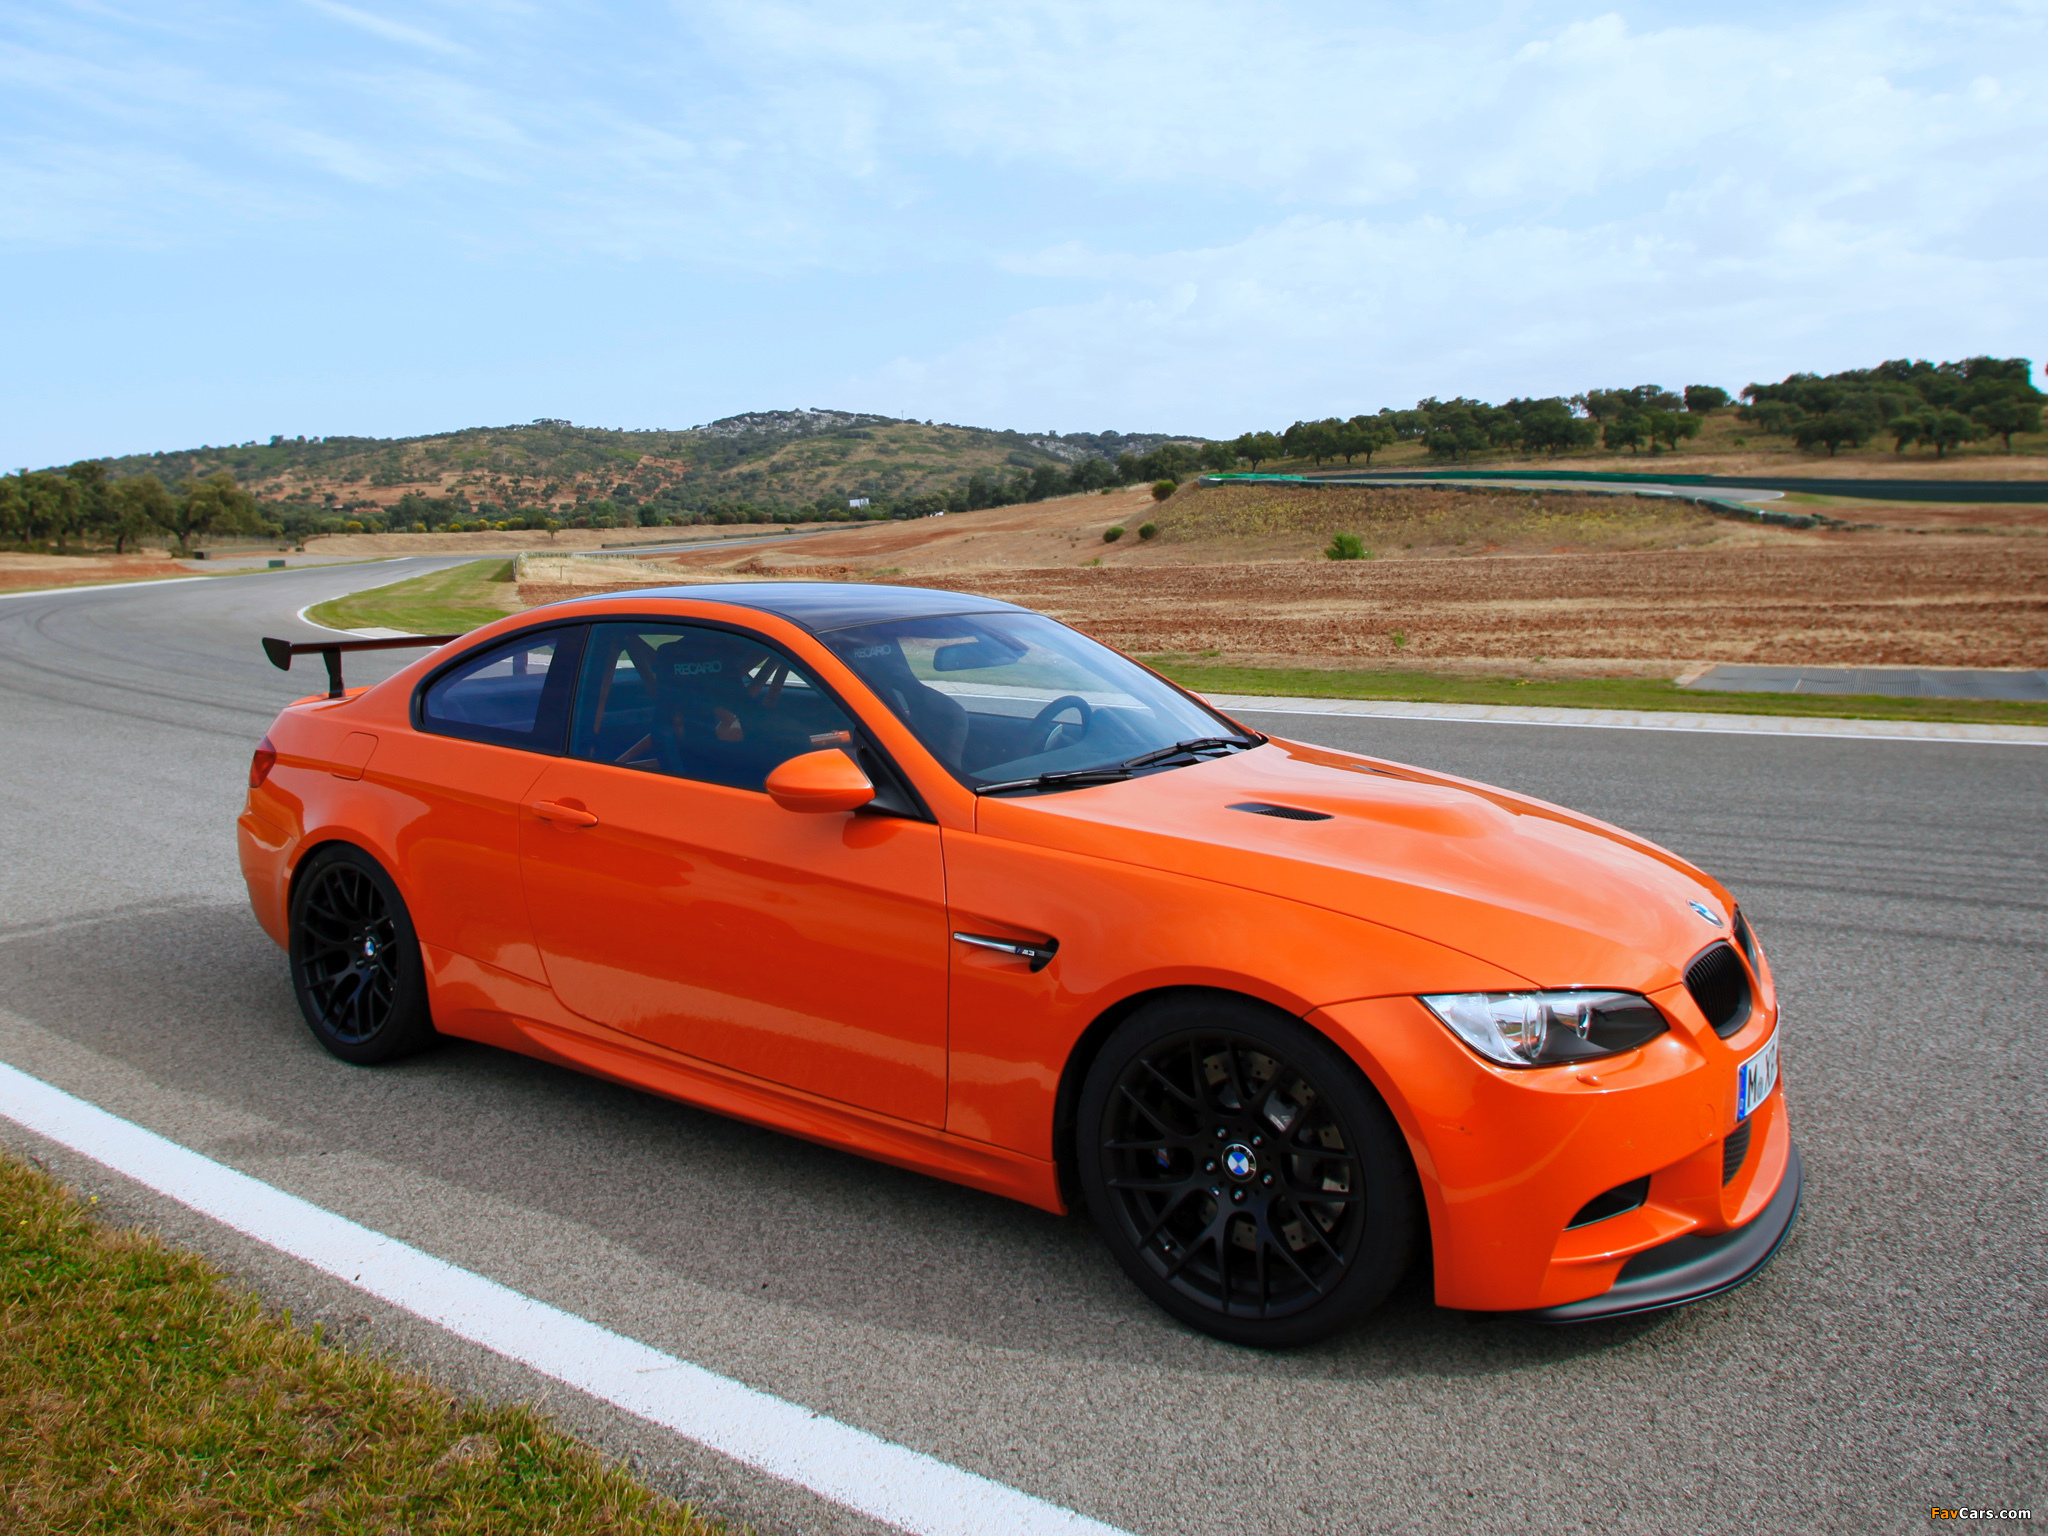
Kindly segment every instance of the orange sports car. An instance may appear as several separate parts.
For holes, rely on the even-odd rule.
[[[1263,736],[1073,628],[1002,601],[918,588],[779,582],[666,588],[554,604],[447,638],[265,644],[276,663],[324,652],[331,689],[285,708],[254,755],[238,845],[256,917],[283,948],[313,1035],[348,1062],[384,1062],[447,1034],[493,1044],[1061,1213],[1083,1203],[1135,1283],[1187,1324],[1247,1345],[1299,1345],[1369,1313],[1427,1244],[1439,1304],[1571,1321],[1664,1308],[1736,1286],[1767,1262],[1791,1226],[1802,1180],[1778,1083],[1777,1000],[1756,936],[1719,883],[1656,845],[1557,806],[1418,768]],[[340,652],[404,643],[439,647],[375,687],[344,689]]]

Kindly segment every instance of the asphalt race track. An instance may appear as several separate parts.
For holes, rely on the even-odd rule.
[[[1706,865],[1741,896],[1775,965],[1786,1006],[1784,1074],[1809,1180],[1800,1224],[1772,1267],[1745,1289],[1672,1315],[1566,1330],[1437,1311],[1419,1279],[1367,1326],[1332,1344],[1281,1357],[1244,1352],[1179,1329],[1126,1283],[1088,1227],[463,1042],[385,1070],[353,1069],[322,1054],[296,1015],[281,958],[247,913],[231,839],[250,749],[279,705],[322,684],[268,667],[256,638],[295,632],[302,605],[441,563],[409,560],[0,600],[0,760],[11,805],[0,823],[0,1059],[262,1180],[659,1349],[1133,1532],[1920,1530],[1931,1506],[2041,1509],[2048,1498],[2042,989],[2048,964],[2048,748],[1289,716],[1255,724],[1526,789],[1642,831]],[[112,1211],[202,1248],[303,1319],[401,1352],[465,1389],[531,1396],[668,1487],[772,1533],[872,1530],[864,1521],[461,1343],[0,1121],[0,1144],[33,1152]],[[351,662],[352,682],[404,663],[404,655]]]

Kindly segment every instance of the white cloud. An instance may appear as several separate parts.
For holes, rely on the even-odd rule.
[[[422,29],[386,18],[334,0],[303,0],[304,4],[317,12],[374,36],[443,54],[460,56],[469,52],[458,44]]]
[[[894,275],[944,322],[884,315],[858,336],[864,355],[902,357],[853,379],[793,376],[790,387],[923,417],[1228,429],[1445,393],[1549,392],[1636,375],[1737,384],[1799,366],[1842,367],[1901,350],[2021,352],[2047,318],[2048,166],[2048,0],[1847,4],[1740,12],[1527,0],[1507,7],[1206,0],[699,1],[669,9],[424,0],[394,15],[334,0],[271,8],[166,0],[142,18],[26,0],[0,21],[0,238],[18,250],[187,247],[264,256],[308,241],[400,244],[423,270],[480,262],[533,277],[519,299],[634,335],[597,285],[551,293],[549,271],[659,264],[685,306],[696,287],[744,280],[766,346],[801,358],[809,338],[792,314],[829,311],[841,285]]]

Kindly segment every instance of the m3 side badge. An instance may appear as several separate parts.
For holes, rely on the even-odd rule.
[[[1715,912],[1699,901],[1695,900],[1687,902],[1691,909],[1702,918],[1717,928],[1724,927],[1723,921]]]

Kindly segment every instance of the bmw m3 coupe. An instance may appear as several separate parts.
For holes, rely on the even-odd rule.
[[[1730,1289],[1764,1266],[1793,1222],[1802,1179],[1778,1077],[1778,1010],[1770,968],[1742,911],[1714,879],[1648,841],[1557,806],[1413,766],[1265,736],[1076,630],[1012,604],[944,591],[842,583],[762,582],[664,588],[555,603],[453,638],[265,644],[277,662],[324,651],[331,689],[285,707],[254,754],[238,846],[256,916],[284,950],[306,1023],[326,1050],[369,1066],[452,1036],[488,1043],[1057,1212],[1084,1207],[1135,1284],[1186,1324],[1250,1346],[1298,1346],[1366,1316],[1426,1248],[1439,1304],[1570,1322],[1668,1307]],[[383,683],[342,687],[344,651],[410,643],[434,648]]]

